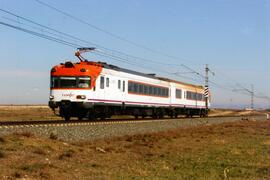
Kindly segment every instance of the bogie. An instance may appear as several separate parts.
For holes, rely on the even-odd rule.
[[[69,121],[71,117],[76,117],[80,120],[86,119],[91,120],[99,119],[103,120],[107,118],[111,118],[111,116],[116,115],[132,115],[136,119],[142,118],[151,117],[154,119],[161,119],[165,117],[176,118],[180,115],[184,115],[187,117],[192,118],[193,116],[206,117],[208,112],[203,109],[199,109],[177,108],[169,108],[163,107],[165,108],[146,107],[148,108],[142,107],[127,107],[124,109],[118,106],[104,106],[98,105],[100,106],[93,106],[92,108],[88,109],[80,109],[75,106],[71,106],[67,108],[61,107],[60,108],[60,116],[61,116],[67,121]]]

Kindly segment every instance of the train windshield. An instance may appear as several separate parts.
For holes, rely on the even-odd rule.
[[[60,87],[63,88],[76,88],[76,77],[60,77]]]
[[[91,83],[90,78],[91,77],[78,77],[78,87],[81,88],[89,88],[90,86],[90,81]]]
[[[91,82],[91,78],[89,77],[59,77],[53,76],[55,77],[51,77],[51,88],[90,88]]]
[[[51,88],[58,88],[59,86],[59,77],[51,77]]]

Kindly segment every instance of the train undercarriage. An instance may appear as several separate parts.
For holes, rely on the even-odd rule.
[[[50,101],[49,104],[50,108],[55,112],[59,109],[59,115],[67,121],[72,117],[76,117],[80,120],[85,119],[91,120],[111,118],[114,115],[130,115],[135,117],[136,119],[149,117],[157,119],[162,118],[166,116],[172,118],[176,118],[179,116],[191,117],[195,116],[206,117],[209,110],[205,109],[196,108],[180,107],[159,107],[137,106],[126,106],[124,103],[119,105],[117,104],[94,103],[86,102],[76,102],[66,101],[56,102]]]

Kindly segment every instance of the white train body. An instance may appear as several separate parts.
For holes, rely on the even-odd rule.
[[[176,116],[180,114],[191,115],[207,115],[207,110],[204,95],[204,87],[175,81],[129,70],[120,68],[103,63],[83,62],[74,64],[69,62],[54,67],[51,73],[51,81],[50,100],[49,104],[52,109],[60,107],[60,115],[68,119],[74,115],[80,118],[87,117],[109,117],[115,114],[131,114],[137,116],[145,116],[149,115],[154,117],[158,116],[162,117],[164,115]],[[95,70],[99,72],[90,74]],[[87,82],[90,84],[82,84]],[[211,104],[208,101],[208,106]],[[70,86],[68,85],[70,80]]]

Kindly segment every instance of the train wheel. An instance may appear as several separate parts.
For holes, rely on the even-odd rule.
[[[100,117],[101,120],[105,120],[106,118],[106,114],[101,114]]]
[[[152,117],[153,119],[157,119],[157,115],[155,114],[153,114]]]
[[[94,109],[89,109],[87,113],[86,114],[86,118],[87,116],[88,120],[95,120],[96,118],[96,113]]]
[[[87,117],[88,117],[89,120],[95,120],[96,118],[95,114],[89,113]]]
[[[170,110],[168,114],[171,119],[173,119],[176,113],[177,112],[173,109],[174,110]]]
[[[137,119],[138,119],[140,113],[139,109],[135,109],[133,113],[133,114],[136,120]]]
[[[95,120],[95,115],[94,114],[90,114],[88,117],[89,120]]]
[[[141,116],[143,120],[146,116],[147,118],[147,113],[144,109],[141,113]]]
[[[200,113],[200,118],[203,118],[204,117],[204,113]]]
[[[70,120],[70,116],[69,115],[65,115],[64,117],[65,121],[69,121]]]
[[[164,113],[163,109],[160,109],[158,113],[158,118],[161,119],[164,117]]]
[[[78,119],[79,120],[83,120],[83,117],[79,116]]]

